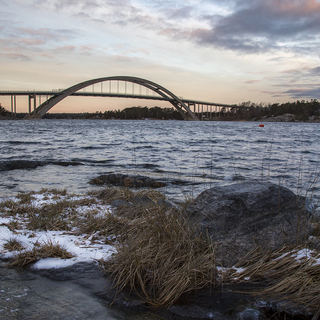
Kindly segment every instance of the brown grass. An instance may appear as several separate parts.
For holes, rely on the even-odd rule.
[[[30,192],[28,193],[21,193],[16,196],[19,200],[19,204],[30,204],[32,200],[36,199],[33,196],[34,192]]]
[[[58,244],[54,244],[52,241],[48,241],[39,246],[35,246],[30,250],[21,251],[9,264],[9,266],[14,267],[23,267],[31,263],[34,263],[43,258],[51,257],[64,259],[68,259],[74,256],[65,249]]]
[[[106,188],[101,191],[91,191],[88,195],[94,196],[106,202],[106,203],[110,203],[114,200],[121,200],[128,201],[132,199],[135,195],[135,193],[127,188],[108,187],[110,188]]]
[[[10,251],[20,251],[24,249],[24,246],[23,246],[21,241],[16,238],[11,238],[7,240],[3,246],[4,249]]]
[[[305,248],[295,248],[285,246],[279,250],[272,252],[264,252],[258,248],[252,252],[240,262],[236,267],[243,267],[246,269],[239,274],[234,270],[229,270],[227,275],[223,275],[226,282],[241,281],[249,281],[251,282],[264,280],[268,279],[269,285],[264,291],[254,293],[260,295],[265,295],[270,298],[278,298],[286,300],[288,305],[293,305],[297,304],[305,307],[314,312],[320,312],[320,265],[315,264],[315,260],[320,258],[320,254],[313,257],[306,257],[300,260],[296,260],[293,250],[298,251],[299,249],[306,250]]]
[[[41,207],[28,214],[29,221],[27,224],[27,228],[30,230],[63,230],[70,231],[78,215],[77,210],[78,206],[90,206],[97,203],[96,199],[87,198],[77,199],[78,200],[63,199],[54,203],[50,203],[42,205]]]
[[[59,202],[50,204],[45,204],[40,208],[39,208],[33,212],[28,214],[29,222],[28,220],[27,227],[30,230],[70,230],[70,223],[68,219],[69,217],[67,210],[69,211],[73,209],[73,203],[66,200],[64,200]]]
[[[42,188],[39,193],[46,195],[53,195],[51,194],[58,196],[56,195],[61,196],[65,196],[67,195],[67,191],[66,189],[62,189],[52,188],[53,189]]]
[[[133,198],[138,197],[147,196],[152,200],[156,202],[161,199],[165,199],[165,196],[161,193],[160,192],[153,189],[143,189],[135,192],[127,188],[123,187],[108,187],[104,189],[97,191],[93,191],[89,192],[89,195],[96,197],[99,199],[104,200],[105,202],[110,204],[112,201],[117,200],[131,201]]]
[[[214,284],[216,271],[214,249],[211,243],[201,236],[197,236],[192,226],[182,216],[180,212],[173,210],[165,213],[164,208],[158,207],[158,211],[146,212],[140,218],[131,221],[130,227],[127,231],[127,239],[117,246],[117,252],[109,260],[101,261],[102,269],[114,279],[114,285],[120,293],[125,288],[134,291],[150,305],[154,307],[170,306],[185,292],[198,289]]]

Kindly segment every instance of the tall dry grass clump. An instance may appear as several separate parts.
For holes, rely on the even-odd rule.
[[[268,286],[264,289],[254,294],[265,296],[268,298],[274,298],[286,300],[288,305],[294,306],[297,305],[303,306],[320,316],[320,254],[313,252],[311,255],[309,250],[305,247],[291,247],[285,246],[278,250],[271,252],[266,252],[257,248],[235,266],[245,269],[239,273],[234,270],[229,270],[225,276],[225,282],[235,282],[247,281],[254,282],[264,280],[268,280]],[[298,253],[302,256],[297,258]]]
[[[140,217],[132,220],[127,231],[127,235],[124,241],[117,245],[117,251],[110,259],[100,262],[104,271],[112,277],[119,294],[125,288],[135,292],[149,305],[155,307],[171,306],[183,293],[201,288],[215,283],[216,274],[214,248],[213,244],[204,237],[196,233],[194,228],[183,216],[180,211],[173,209],[166,211],[164,207],[155,206],[148,206]]]

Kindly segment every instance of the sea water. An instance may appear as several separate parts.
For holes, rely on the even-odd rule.
[[[293,191],[303,196],[307,195],[317,202],[320,198],[320,191],[318,182],[320,150],[320,123],[267,123],[261,128],[257,122],[234,122],[131,120],[55,120],[25,121],[16,121],[0,121],[0,196],[4,197],[43,188],[58,188],[73,192],[84,193],[93,188],[89,183],[91,179],[102,174],[115,173],[142,175],[167,180],[169,184],[159,190],[173,200],[196,196],[207,188],[254,179],[261,181],[268,181],[288,187]]]

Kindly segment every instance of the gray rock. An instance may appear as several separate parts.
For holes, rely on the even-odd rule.
[[[219,264],[226,267],[231,267],[245,255],[257,246],[267,250],[274,250],[280,248],[285,244],[295,244],[305,241],[310,235],[312,228],[309,222],[310,214],[305,208],[302,198],[297,196],[287,188],[270,183],[252,181],[227,186],[215,187],[207,190],[202,193],[188,206],[187,211],[193,221],[199,224],[200,231],[209,235],[212,240],[217,243],[216,259]]]
[[[174,205],[172,203],[165,199],[159,199],[157,202],[157,204],[161,207],[166,207],[168,209],[174,207]]]
[[[128,202],[124,200],[114,200],[110,203],[111,205],[112,206],[117,208],[121,207],[126,206],[128,207],[132,205],[133,204],[131,204]]]
[[[317,208],[316,209],[312,211],[312,218],[313,222],[318,223],[320,222],[320,209],[319,207]]]
[[[134,204],[142,206],[154,205],[155,203],[154,201],[147,196],[145,195],[141,196],[138,196],[133,198],[132,201]]]

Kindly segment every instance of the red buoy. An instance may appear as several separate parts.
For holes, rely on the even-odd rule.
[[[264,124],[259,124],[259,127],[264,127]]]

